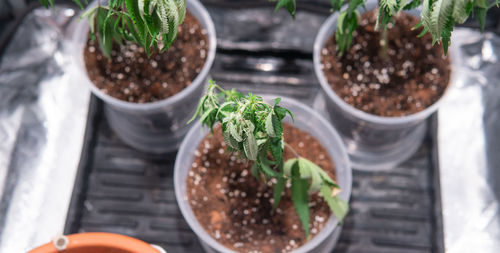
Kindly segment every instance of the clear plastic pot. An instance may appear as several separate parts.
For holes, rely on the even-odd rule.
[[[209,48],[205,64],[199,74],[186,89],[173,96],[160,101],[140,104],[123,101],[108,95],[97,88],[88,78],[83,56],[84,47],[88,38],[89,26],[87,19],[77,20],[72,24],[73,28],[72,40],[67,53],[71,54],[75,69],[73,74],[74,80],[89,86],[94,94],[105,102],[105,112],[110,126],[125,143],[139,150],[155,153],[162,153],[172,151],[176,149],[189,129],[186,123],[193,114],[197,104],[208,78],[209,71],[214,60],[216,49],[216,35],[213,22],[203,5],[197,0],[187,0],[186,5],[188,10],[201,24],[208,31]],[[95,1],[89,8],[95,6]]]
[[[352,173],[347,153],[340,137],[334,128],[320,115],[315,111],[307,106],[295,100],[287,98],[283,98],[279,104],[289,109],[294,114],[295,120],[293,123],[294,126],[306,131],[318,139],[327,150],[336,168],[337,180],[342,190],[340,195],[344,200],[349,201],[352,184]],[[174,169],[174,182],[176,198],[182,213],[191,228],[196,234],[207,252],[234,252],[218,242],[209,235],[199,223],[195,217],[187,198],[187,194],[186,180],[192,163],[194,159],[194,154],[199,144],[209,131],[198,122],[188,133],[181,145],[179,152],[178,152]],[[326,226],[311,240],[301,247],[293,252],[307,252],[324,253],[331,252],[335,245],[341,230],[336,217],[332,215],[327,222]],[[264,96],[265,100],[269,102],[275,97]],[[292,123],[290,117],[286,117],[285,121]]]
[[[364,112],[348,104],[336,94],[330,86],[321,67],[321,52],[327,40],[333,36],[337,26],[338,12],[328,18],[321,27],[315,41],[313,54],[315,71],[321,85],[323,93],[318,99],[317,103],[322,103],[323,98],[328,117],[342,137],[346,145],[354,169],[367,170],[380,170],[389,169],[408,159],[419,147],[426,133],[426,119],[438,109],[439,105],[447,93],[439,100],[424,110],[411,115],[400,117],[383,117]],[[360,8],[361,13],[375,8],[379,5],[377,0],[367,0],[366,9]],[[407,12],[419,17],[419,11],[414,11]],[[450,84],[453,84],[453,71],[452,73]]]

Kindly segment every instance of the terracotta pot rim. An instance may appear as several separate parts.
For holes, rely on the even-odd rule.
[[[56,248],[53,242],[48,243],[30,251],[27,253],[51,253],[64,252],[71,250],[82,249],[88,247],[100,247],[125,251],[123,252],[138,253],[160,253],[160,251],[154,248],[149,244],[140,240],[127,236],[118,234],[97,232],[91,232],[89,233],[84,233],[74,234],[66,236],[69,242],[65,250],[61,251]]]

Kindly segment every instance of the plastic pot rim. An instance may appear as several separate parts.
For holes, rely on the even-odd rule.
[[[83,51],[78,50],[72,53],[72,60],[77,63],[78,69],[82,72],[82,76],[89,85],[92,93],[107,103],[117,108],[134,111],[149,111],[163,108],[176,103],[184,99],[187,95],[191,93],[200,85],[202,85],[209,73],[215,58],[217,44],[215,27],[213,21],[205,7],[197,0],[186,0],[186,7],[189,11],[193,9],[198,13],[200,17],[196,17],[202,26],[206,25],[207,35],[209,45],[206,59],[202,69],[192,82],[192,83],[178,93],[170,97],[155,102],[141,103],[130,102],[118,99],[105,93],[95,86],[95,84],[89,79],[86,67],[84,62]],[[77,20],[75,21],[83,24],[77,24],[76,27],[81,28],[83,25],[83,31],[80,29],[74,29],[72,36],[72,41],[78,44],[79,42],[77,38],[80,37],[75,33],[84,33],[83,37],[88,38],[89,24],[86,19],[84,20]],[[90,8],[97,3],[95,2],[86,8]]]
[[[333,100],[342,110],[347,112],[352,115],[365,121],[377,124],[392,125],[406,124],[409,123],[424,120],[438,109],[443,100],[447,98],[454,83],[456,83],[456,74],[453,68],[455,59],[454,56],[455,55],[453,45],[448,52],[451,67],[450,74],[450,79],[445,91],[441,97],[435,102],[423,110],[416,113],[404,116],[392,117],[386,117],[368,113],[352,106],[339,97],[326,79],[321,66],[321,52],[327,40],[332,36],[336,29],[337,20],[339,13],[337,12],[329,16],[326,21],[322,24],[314,42],[313,55],[313,63],[315,72],[318,79],[323,90],[327,95],[328,99]],[[376,1],[368,1],[366,9],[362,7],[358,10],[362,13],[368,10],[372,10],[376,5]],[[416,10],[406,11],[405,12],[413,15],[419,17],[420,11]]]

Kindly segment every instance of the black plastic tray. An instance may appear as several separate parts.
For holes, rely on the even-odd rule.
[[[163,247],[169,252],[202,252],[199,242],[184,220],[176,204],[172,177],[175,154],[153,155],[139,152],[127,146],[111,131],[103,114],[103,103],[92,97],[84,147],[65,228],[65,234],[81,232],[102,231],[129,235]],[[218,52],[211,75],[221,85],[259,93],[273,93],[279,96],[290,96],[311,104],[319,90],[319,84],[314,74],[312,62],[312,43],[315,34],[328,13],[328,7],[311,2],[302,5],[300,14],[294,24],[284,13],[273,14],[269,3],[260,1],[248,5],[245,9],[231,1],[203,1],[208,8],[216,25],[218,40]],[[335,252],[396,253],[444,252],[436,136],[437,124],[436,115],[429,120],[428,135],[417,153],[403,164],[387,172],[366,172],[354,171],[351,210],[346,220]]]

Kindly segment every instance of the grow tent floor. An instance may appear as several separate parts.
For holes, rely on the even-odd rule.
[[[129,235],[163,247],[169,252],[202,252],[199,242],[184,220],[176,203],[172,178],[175,154],[153,155],[140,152],[128,147],[111,131],[103,114],[103,103],[93,96],[91,103],[84,147],[64,233],[91,232],[111,232]],[[241,9],[233,1],[203,0],[214,20],[218,38],[218,49],[211,75],[219,84],[228,88],[236,88],[243,92],[268,93],[296,98],[308,104],[312,104],[319,91],[319,84],[314,74],[312,62],[312,43],[320,25],[327,18],[328,1],[303,3],[294,23],[284,11],[275,14],[267,1],[257,1]],[[429,121],[428,133],[418,152],[400,166],[386,172],[353,172],[353,187],[350,212],[345,221],[335,252],[402,253],[443,252],[443,236],[436,142],[437,119],[434,115]]]

